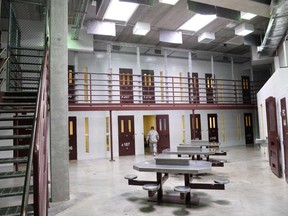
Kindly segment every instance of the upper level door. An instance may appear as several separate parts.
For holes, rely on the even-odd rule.
[[[207,114],[208,122],[208,138],[209,142],[219,142],[218,131],[217,114]]]
[[[152,70],[142,70],[142,91],[143,103],[155,103],[155,96],[154,79],[154,71]]]
[[[143,103],[155,103],[155,96],[154,79],[154,71],[152,70],[142,70],[142,85],[143,99]]]
[[[246,104],[251,104],[251,99],[250,84],[250,78],[247,76],[242,76],[242,91],[243,103]]]
[[[212,74],[205,74],[206,90],[206,99],[207,103],[212,103],[214,102],[213,93],[213,81]]]
[[[119,137],[118,135],[119,147],[119,156],[131,155],[135,155],[135,146],[134,127],[134,116],[118,116],[118,131]]]
[[[200,140],[202,139],[201,132],[201,118],[200,114],[190,114],[190,120],[191,136],[191,140]]]
[[[284,152],[284,160],[285,166],[284,173],[287,184],[288,182],[288,128],[287,115],[286,102],[286,98],[282,98],[281,101],[281,107],[282,125],[283,138]]]
[[[76,117],[69,117],[68,134],[69,132],[69,160],[77,160],[77,122]]]
[[[252,113],[244,113],[244,120],[245,134],[245,138],[246,144],[254,144],[253,127],[252,117]]]
[[[276,101],[274,97],[270,97],[266,99],[266,109],[268,138],[268,142],[269,160],[272,172],[277,176],[280,177],[281,173],[280,172],[280,146],[278,134],[277,124],[276,105]]]
[[[170,148],[170,143],[169,126],[169,116],[167,115],[156,115],[156,127],[157,131],[159,134],[159,139],[157,147],[157,152],[160,153],[165,149]]]
[[[68,102],[71,103],[75,103],[75,80],[74,67],[73,65],[69,65],[68,68]]]
[[[132,69],[126,69],[120,68],[119,74],[120,88],[120,103],[133,103],[133,82]]]

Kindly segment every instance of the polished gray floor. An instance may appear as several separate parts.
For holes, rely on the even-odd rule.
[[[147,201],[147,191],[144,191],[141,186],[129,186],[124,178],[125,174],[134,174],[138,175],[138,179],[145,180],[155,180],[156,176],[155,173],[143,173],[132,169],[134,163],[139,161],[154,158],[150,155],[134,156],[128,156],[117,158],[112,162],[107,159],[100,159],[70,162],[70,184],[71,198],[69,201],[58,203],[50,203],[49,215],[68,216],[74,215],[97,216],[129,216],[156,215],[171,216],[189,215],[206,216],[211,215],[215,216],[219,215],[224,216],[281,216],[288,215],[288,186],[283,178],[276,177],[270,170],[267,158],[263,151],[253,147],[234,147],[232,148],[227,148],[228,154],[225,159],[229,162],[223,167],[213,167],[210,174],[201,175],[194,179],[193,182],[211,182],[217,177],[224,177],[230,179],[230,183],[227,185],[225,190],[193,190],[192,195],[200,197],[200,202],[198,206],[187,207],[179,204],[159,204]],[[164,185],[164,193],[173,193],[174,186],[183,184],[183,176],[179,175],[172,175]]]

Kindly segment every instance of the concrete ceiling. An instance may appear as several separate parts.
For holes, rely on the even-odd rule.
[[[126,44],[153,47],[191,50],[194,52],[203,52],[233,56],[241,56],[244,58],[240,61],[246,61],[251,55],[250,44],[259,44],[264,35],[269,22],[270,12],[270,2],[265,0],[261,1],[245,0],[195,0],[192,2],[198,2],[223,8],[254,13],[258,16],[249,21],[239,20],[235,20],[224,18],[218,18],[210,24],[197,32],[190,32],[183,33],[183,44],[176,44],[161,42],[159,40],[159,30],[169,30],[176,31],[181,25],[196,13],[188,9],[187,0],[180,0],[175,6],[159,3],[159,0],[154,0],[152,5],[140,5],[134,14],[127,23],[116,22],[116,37],[108,36],[94,35],[94,40],[96,44],[100,42],[107,42],[122,46]],[[81,7],[81,3],[88,2],[88,8],[86,8],[85,15],[81,17],[83,20],[83,29],[88,21],[94,20],[103,21],[104,14],[109,4],[110,0],[102,0],[100,5],[96,7],[91,5],[90,1],[69,0],[69,25],[75,25],[75,19]],[[228,24],[238,25],[244,22],[254,24],[255,31],[249,37],[245,39],[241,36],[234,35],[234,27],[230,28]],[[147,22],[151,24],[151,31],[145,36],[137,36],[132,33],[134,25],[138,22]],[[204,32],[214,32],[216,39],[208,44],[198,43],[198,36]]]

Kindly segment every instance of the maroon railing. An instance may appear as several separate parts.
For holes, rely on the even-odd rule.
[[[197,78],[197,79],[186,77],[160,76],[153,76],[153,81],[144,83],[142,75],[127,75],[126,77],[122,75],[121,78],[127,80],[120,80],[119,74],[103,73],[75,72],[70,72],[69,77],[69,103],[72,104],[153,104],[212,104],[227,105],[256,104],[256,94],[260,87],[255,88],[254,82],[250,82],[250,95],[243,97],[242,80],[216,79],[213,78],[209,85],[210,85],[209,100],[208,99],[206,78]],[[147,84],[151,86],[155,88],[147,88]],[[154,89],[152,91],[148,89]],[[211,100],[211,94],[213,99]]]
[[[33,181],[34,203],[34,215],[41,216],[48,215],[48,150],[47,152],[48,144],[47,140],[48,136],[48,107],[49,101],[48,97],[49,93],[49,82],[48,55],[48,51],[46,51],[44,60],[43,61],[42,73],[41,80],[39,86],[36,109],[35,114],[34,126],[32,140],[32,145],[29,153],[26,174],[24,189],[24,194],[22,200],[21,215],[27,215],[28,207],[28,203],[30,183],[31,178],[32,174],[32,164],[33,166]]]

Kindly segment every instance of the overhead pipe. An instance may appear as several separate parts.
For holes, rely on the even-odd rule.
[[[82,27],[88,10],[89,4],[91,4],[91,0],[82,0],[80,4],[81,5],[80,9],[81,10],[76,12],[77,14],[74,20],[73,27],[72,31],[73,30],[71,39],[73,40],[77,40],[79,39],[79,35],[81,27]]]

